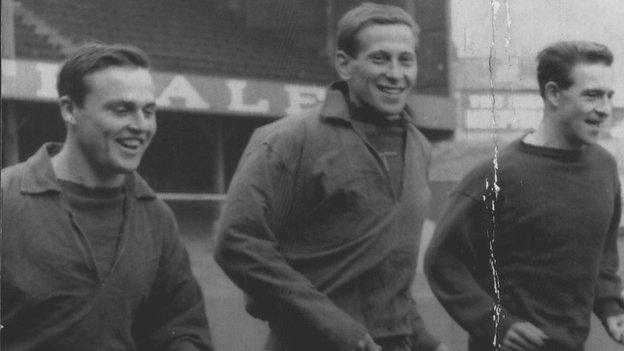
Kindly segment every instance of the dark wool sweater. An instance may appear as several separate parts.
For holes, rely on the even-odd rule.
[[[102,276],[107,276],[114,264],[122,230],[124,198],[123,188],[91,188],[74,182],[59,180],[63,193],[76,217],[76,223],[80,226],[86,237],[89,249],[93,254],[97,268]]]
[[[369,147],[373,148],[381,160],[385,170],[388,174],[390,180],[395,194],[400,194],[402,190],[405,132],[399,120],[393,121],[396,124],[384,124],[356,121],[354,120],[352,123],[356,131],[361,134]]]
[[[494,300],[492,276],[488,265],[489,245],[486,233],[488,229],[494,231],[494,249],[500,283],[500,293],[503,316],[498,329],[499,341],[513,322],[525,319],[543,330],[549,338],[549,343],[542,350],[582,350],[589,331],[590,315],[593,309],[602,320],[608,316],[624,313],[620,280],[616,274],[618,266],[617,229],[621,214],[620,188],[615,160],[600,146],[590,146],[578,151],[567,151],[529,145],[518,140],[502,151],[498,158],[499,171],[497,184],[500,189],[495,206],[495,225],[490,228],[486,188],[494,185],[494,168],[491,161],[482,164],[464,178],[452,195],[450,204],[439,224],[426,258],[426,271],[434,293],[449,313],[471,336],[471,349],[482,351],[491,347],[495,329],[492,320]]]

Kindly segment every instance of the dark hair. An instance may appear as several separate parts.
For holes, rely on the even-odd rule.
[[[537,56],[538,65],[537,70],[537,75],[541,97],[545,97],[545,85],[550,81],[554,82],[562,88],[565,89],[569,88],[573,83],[570,73],[576,64],[583,63],[603,63],[609,67],[613,61],[613,55],[607,46],[593,42],[587,41],[561,41],[550,45],[541,51]]]
[[[128,66],[133,66],[143,68],[149,68],[149,61],[147,56],[144,51],[134,46],[117,44],[112,45],[94,42],[90,42],[82,45],[70,55],[63,65],[58,75],[57,86],[58,96],[68,96],[77,104],[81,106],[87,93],[87,88],[84,81],[85,76],[94,72],[100,70],[113,66],[119,67]]]
[[[356,37],[361,30],[371,25],[378,24],[403,24],[408,26],[412,31],[416,40],[418,40],[418,36],[420,29],[413,18],[401,8],[397,6],[388,5],[366,2],[352,9],[343,15],[337,26],[337,49],[343,51],[350,56],[356,56],[359,49]]]

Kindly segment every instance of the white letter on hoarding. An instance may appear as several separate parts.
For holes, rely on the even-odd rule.
[[[36,96],[43,98],[57,98],[58,94],[56,88],[57,75],[59,68],[59,64],[45,63],[35,63],[35,70],[39,72],[39,76],[41,84],[39,89],[35,93]]]
[[[209,105],[197,92],[184,76],[180,75],[176,75],[167,86],[156,101],[160,107],[172,106],[172,98],[177,99],[182,99],[184,107],[192,109],[208,109]]]
[[[14,78],[16,76],[17,72],[17,63],[15,60],[9,59],[2,59],[1,62],[1,69],[2,77]]]
[[[228,111],[232,111],[252,113],[269,113],[269,101],[266,99],[262,99],[258,100],[255,104],[245,104],[243,96],[243,91],[247,85],[247,82],[243,80],[237,80],[231,79],[226,81],[226,84],[230,90],[231,96],[231,100],[229,106],[227,107]]]
[[[471,95],[468,95],[469,104],[469,108],[473,109],[486,108],[490,105],[489,98],[490,97],[486,95],[475,94]]]
[[[325,99],[325,88],[317,87],[294,85],[285,85],[284,89],[289,96],[289,105],[285,112],[287,115],[299,113],[310,107]]]
[[[2,86],[1,93],[2,97],[12,97],[16,96],[17,91],[16,86],[17,66],[17,62],[14,60],[6,59],[2,59],[1,69],[2,77]]]
[[[491,128],[492,122],[492,116],[490,110],[482,109],[470,109],[465,111],[465,128],[470,130],[471,129],[476,129],[480,130],[487,129]]]

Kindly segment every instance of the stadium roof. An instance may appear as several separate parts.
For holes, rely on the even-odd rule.
[[[166,0],[111,0],[107,1],[91,0],[15,0],[16,58],[50,61],[60,61],[75,46],[87,40],[133,44],[143,48],[149,55],[155,68],[162,71],[233,77],[248,77],[291,82],[327,84],[336,78],[333,69],[318,51],[301,49],[288,35],[280,35],[274,31],[249,28],[241,18],[219,8],[216,2],[204,0],[187,0],[182,2]]]

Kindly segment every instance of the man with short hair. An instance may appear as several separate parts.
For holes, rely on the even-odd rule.
[[[145,53],[136,47],[88,43],[82,46],[67,59],[60,71],[57,84],[61,114],[66,126],[66,138],[64,144],[48,143],[25,162],[2,170],[2,330],[1,335],[2,349],[15,350],[212,350],[202,294],[191,272],[188,256],[180,239],[173,213],[135,171],[156,130],[154,87]]]
[[[617,231],[621,213],[621,190],[615,159],[596,143],[601,127],[611,113],[613,90],[612,54],[606,46],[590,42],[557,42],[538,54],[538,81],[544,104],[543,120],[536,130],[511,143],[497,157],[497,169],[489,162],[481,164],[463,179],[452,194],[450,203],[438,226],[426,255],[425,268],[434,293],[449,313],[470,335],[470,350],[479,351],[497,349],[508,350],[581,351],[588,336],[592,309],[603,323],[610,336],[624,345],[624,305],[621,282],[616,273],[618,268]]]
[[[430,196],[427,180],[430,156],[428,142],[415,126],[413,113],[406,103],[415,84],[417,71],[416,52],[418,27],[412,18],[399,7],[366,3],[348,12],[338,23],[338,48],[335,59],[336,68],[343,81],[332,84],[321,107],[300,115],[290,116],[258,129],[251,138],[232,181],[220,221],[215,259],[249,299],[247,310],[251,315],[268,321],[271,331],[265,350],[282,351],[352,351],[447,350],[440,342],[426,331],[410,292],[414,276],[421,230]]]

